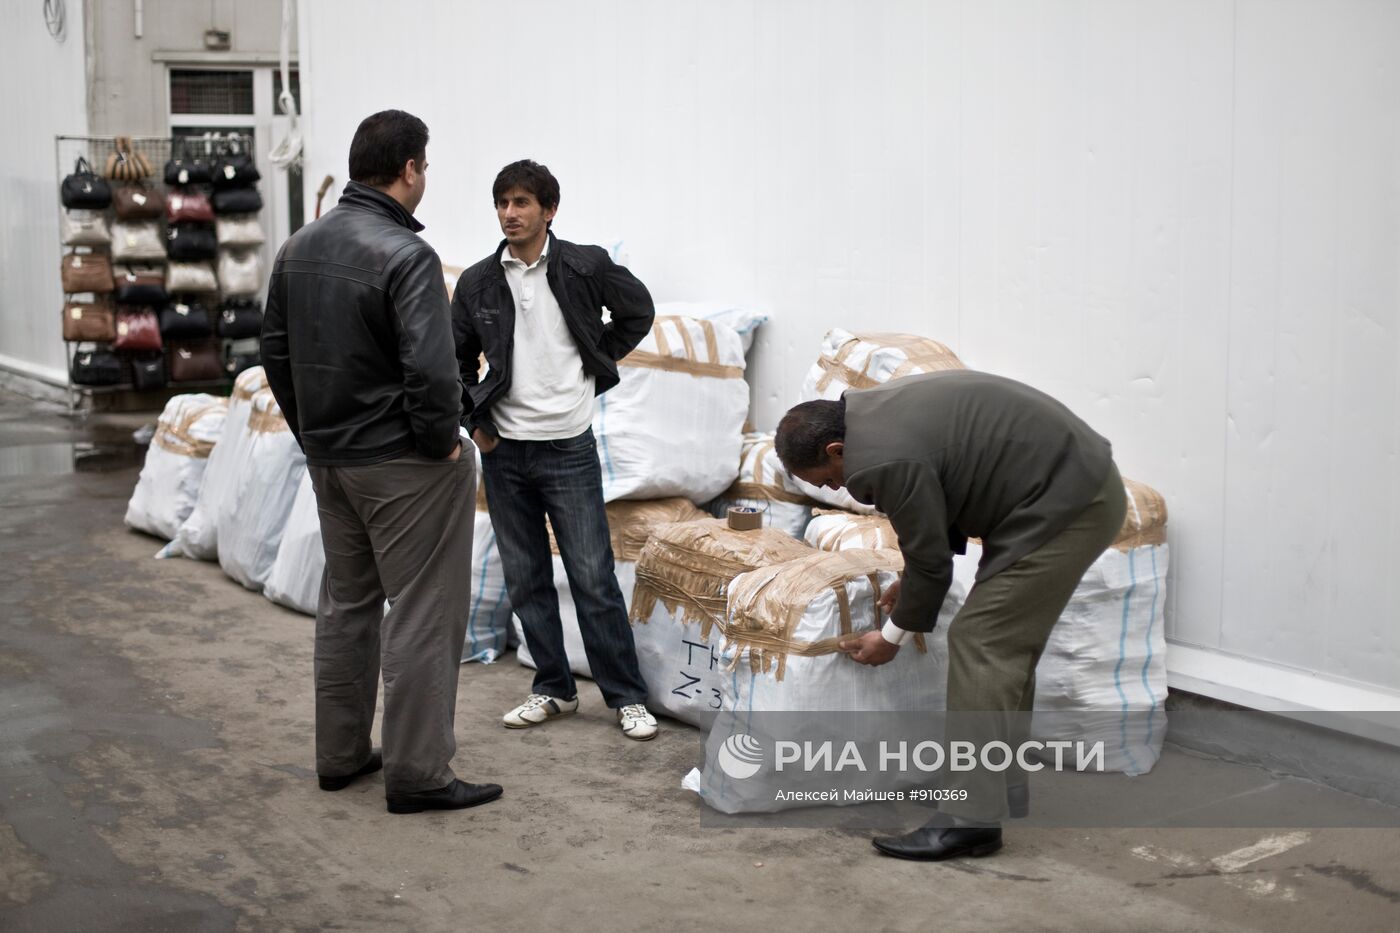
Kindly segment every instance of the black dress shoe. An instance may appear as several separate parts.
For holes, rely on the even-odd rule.
[[[330,776],[318,775],[319,788],[324,791],[339,791],[351,784],[355,779],[381,770],[383,765],[382,754],[379,749],[374,749],[366,763],[358,770],[349,775],[339,776]]]
[[[493,783],[473,784],[455,780],[447,786],[436,790],[408,794],[386,795],[387,811],[393,813],[414,813],[429,810],[447,810],[469,808],[495,800],[503,794],[503,787]]]
[[[966,856],[981,857],[993,854],[1002,847],[1002,832],[999,826],[975,827],[944,825],[927,825],[902,836],[873,838],[872,845],[883,854],[903,859],[937,861]]]

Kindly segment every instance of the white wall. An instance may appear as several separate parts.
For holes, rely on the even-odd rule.
[[[918,332],[947,342],[972,366],[1022,379],[1061,398],[1113,441],[1123,473],[1162,489],[1171,507],[1170,633],[1177,642],[1383,687],[1400,686],[1400,596],[1392,569],[1400,555],[1400,82],[1400,4],[1351,0],[1065,0],[1061,2],[734,0],[472,3],[424,0],[411,17],[386,17],[371,0],[302,0],[301,42],[310,192],[325,173],[344,183],[347,144],[360,117],[387,106],[408,108],[430,124],[430,187],[420,215],[445,261],[465,265],[498,242],[488,189],[499,166],[527,155],[549,164],[563,183],[557,232],[568,239],[624,238],[633,268],[661,300],[718,298],[751,302],[773,313],[754,352],[755,422],[770,428],[794,396],[827,327]]]
[[[41,3],[27,3],[11,9],[0,37],[0,125],[5,127],[6,142],[0,149],[0,345],[0,367],[66,385],[66,354],[61,335],[62,301],[58,220],[59,207],[54,135],[80,135],[88,133],[82,2],[69,2],[66,37],[61,44],[49,36],[44,23]]]

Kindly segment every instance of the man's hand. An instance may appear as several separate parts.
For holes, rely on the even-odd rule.
[[[499,443],[499,439],[485,434],[479,427],[472,430],[472,439],[482,454],[487,454],[493,451]]]
[[[885,639],[878,629],[856,636],[849,636],[838,643],[838,648],[855,662],[872,666],[878,666],[892,661],[901,647],[891,643]]]
[[[877,603],[878,608],[888,615],[892,614],[897,603],[898,597],[900,593],[902,584],[902,578],[897,578],[883,593]]]

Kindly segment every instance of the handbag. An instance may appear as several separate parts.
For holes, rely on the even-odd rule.
[[[220,189],[251,186],[260,179],[260,174],[251,155],[244,153],[234,153],[221,158],[215,165],[213,173],[213,183],[216,189]]]
[[[118,186],[112,193],[112,204],[118,220],[148,220],[162,218],[165,208],[165,197],[158,189],[140,184]]]
[[[169,224],[187,222],[213,223],[215,218],[212,206],[207,195],[198,190],[178,190],[171,193],[166,202],[166,218]]]
[[[113,259],[119,261],[141,261],[164,260],[166,252],[165,245],[162,241],[160,221],[155,220],[147,220],[134,222],[118,221],[112,225],[111,238],[111,250]]]
[[[258,190],[254,187],[239,187],[219,190],[215,191],[212,198],[213,207],[216,214],[228,214],[253,213],[261,210],[263,203]]]
[[[209,164],[201,160],[195,159],[170,159],[164,167],[164,181],[167,186],[180,186],[192,184],[208,184],[212,179],[212,170]]]
[[[166,287],[167,293],[201,293],[218,291],[218,282],[212,265],[207,262],[171,262],[167,268]]]
[[[182,340],[206,338],[212,336],[213,329],[207,309],[202,304],[195,302],[189,303],[177,302],[165,306],[159,313],[159,328],[163,340]]]
[[[74,246],[107,246],[111,239],[106,216],[102,211],[79,209],[63,210],[60,223],[61,238],[63,245]]]
[[[149,177],[154,174],[154,170],[146,155],[132,148],[132,139],[128,136],[116,136],[114,140],[114,151],[108,155],[103,174],[110,179],[125,181],[135,181]]]
[[[215,219],[216,233],[219,246],[256,246],[265,243],[265,235],[257,219],[256,213],[246,215],[223,215]]]
[[[164,387],[166,383],[165,362],[163,355],[156,355],[147,357],[139,357],[131,359],[132,380],[136,389],[141,390],[158,389]]]
[[[220,381],[226,379],[226,372],[216,346],[209,344],[175,347],[170,354],[169,378],[171,382]]]
[[[127,351],[138,350],[161,350],[162,344],[158,321],[153,311],[148,308],[129,308],[118,311],[116,317],[116,334],[112,344],[114,349]]]
[[[227,339],[237,339],[256,338],[260,336],[262,323],[262,312],[258,302],[246,299],[235,299],[224,304],[220,311],[217,323],[218,336]]]
[[[98,386],[119,385],[123,381],[122,364],[118,356],[110,350],[97,348],[75,353],[71,369],[71,380],[75,385]]]
[[[246,370],[254,366],[261,365],[260,353],[256,351],[250,352],[230,353],[225,366],[226,373],[228,377],[235,380]]]
[[[115,298],[118,303],[154,306],[163,305],[168,299],[165,283],[166,279],[164,267],[150,264],[129,264],[117,268],[115,272]]]
[[[65,305],[63,312],[62,333],[64,341],[81,342],[87,341],[108,343],[115,339],[115,327],[113,310],[106,301],[90,302],[71,302]]]
[[[75,209],[104,210],[111,204],[111,191],[108,182],[93,172],[85,157],[80,157],[75,161],[74,172],[63,179],[60,185],[60,197],[64,208]]]
[[[171,260],[190,261],[213,259],[217,254],[217,243],[213,228],[206,224],[182,223],[173,225],[167,231],[167,239],[165,252]]]
[[[254,249],[227,249],[220,251],[218,261],[218,276],[219,288],[225,296],[253,295],[259,292],[263,284],[258,251]]]
[[[74,252],[63,255],[61,263],[62,286],[64,293],[82,293],[86,292],[99,293],[111,292],[114,287],[111,263],[106,255],[99,253],[78,253]]]

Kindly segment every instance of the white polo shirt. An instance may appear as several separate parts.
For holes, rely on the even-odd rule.
[[[515,302],[516,310],[509,391],[492,407],[492,415],[501,436],[517,440],[557,440],[577,436],[591,425],[594,411],[595,379],[584,371],[580,354],[568,329],[560,307],[546,280],[550,245],[548,238],[541,256],[530,266],[510,255],[509,245],[503,248],[500,259]]]

